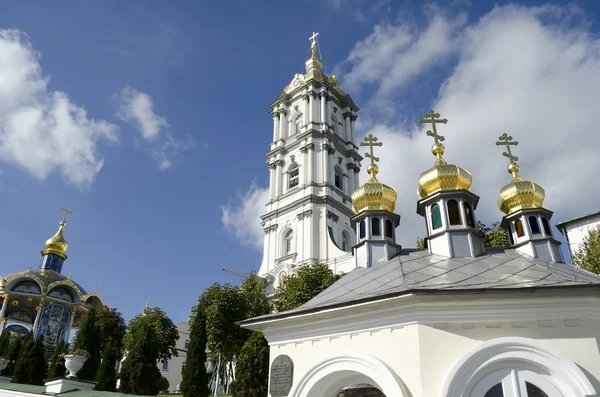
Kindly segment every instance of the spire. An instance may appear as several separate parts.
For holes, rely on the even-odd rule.
[[[41,253],[43,257],[41,270],[54,270],[59,272],[63,262],[67,257],[66,252],[68,248],[68,245],[64,237],[63,231],[66,224],[66,219],[68,214],[72,213],[68,204],[66,207],[61,209],[64,213],[63,217],[59,224],[59,230],[45,242],[45,248]],[[49,257],[55,258],[48,263],[44,258],[48,258]]]

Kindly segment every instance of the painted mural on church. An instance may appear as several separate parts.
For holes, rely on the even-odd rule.
[[[43,309],[37,329],[36,333],[36,337],[42,335],[44,336],[44,340],[48,343],[55,343],[65,338],[65,334],[69,325],[70,314],[67,308],[57,303],[51,303]]]

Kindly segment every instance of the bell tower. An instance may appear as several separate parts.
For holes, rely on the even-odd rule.
[[[347,271],[343,264],[351,262],[352,250],[355,240],[350,219],[354,214],[350,195],[357,188],[361,157],[355,139],[355,122],[358,110],[351,97],[342,90],[335,76],[327,76],[323,71],[322,63],[317,54],[319,50],[317,39],[318,32],[309,37],[311,54],[305,65],[305,74],[296,74],[270,106],[273,119],[273,139],[266,157],[270,175],[269,196],[265,213],[261,218],[264,231],[263,259],[258,275],[266,278],[269,285],[267,293],[272,293],[282,279],[294,272],[297,267],[317,262],[326,263],[336,272]]]

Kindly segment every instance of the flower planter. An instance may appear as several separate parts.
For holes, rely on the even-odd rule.
[[[76,378],[76,373],[82,368],[84,364],[87,359],[88,358],[83,356],[77,355],[65,355],[65,367],[69,372],[66,378]]]
[[[0,358],[0,371],[4,370],[7,366],[9,364],[9,360],[5,358]]]

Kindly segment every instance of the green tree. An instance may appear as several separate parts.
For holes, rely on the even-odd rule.
[[[425,247],[425,242],[423,238],[417,237],[416,243],[416,247],[420,249],[424,249]]]
[[[181,386],[181,390],[183,395],[199,397],[206,397],[210,395],[208,376],[205,365],[207,360],[206,349],[207,344],[205,312],[202,307],[196,306],[190,326],[190,337]]]
[[[232,386],[232,393],[234,397],[262,397],[267,396],[269,368],[269,347],[268,343],[261,332],[254,332],[244,345],[238,356],[236,364],[236,379]]]
[[[170,384],[168,380],[168,379],[163,376],[161,376],[158,387],[160,392],[167,393],[169,392]]]
[[[60,340],[56,346],[50,360],[50,365],[48,373],[48,378],[50,379],[63,377],[66,373],[66,369],[64,365],[64,357],[60,356],[68,351],[68,344],[64,340]]]
[[[600,224],[596,227],[590,229],[588,233],[583,239],[579,248],[573,256],[573,260],[574,264],[584,269],[597,274],[600,274]]]
[[[12,376],[14,372],[15,367],[18,357],[23,345],[23,339],[19,337],[16,337],[11,339],[10,343],[5,356],[9,361],[8,365],[2,372],[2,374],[8,376]]]
[[[115,308],[111,308],[104,306],[98,311],[96,324],[99,329],[100,339],[100,351],[104,352],[110,340],[112,340],[113,346],[119,353],[118,359],[122,359],[123,349],[123,340],[126,334],[127,327],[126,326],[125,321],[121,313]]]
[[[476,225],[476,229],[484,234],[484,243],[485,247],[492,248],[510,248],[511,244],[506,230],[502,228],[500,222],[495,222],[491,228],[488,227],[480,221],[477,221]]]
[[[0,357],[4,358],[8,358],[7,354],[9,350],[10,342],[10,337],[8,333],[9,332],[4,332],[0,337]]]
[[[13,373],[11,383],[26,383],[28,378],[27,359],[28,354],[32,347],[34,342],[33,337],[33,333],[29,332],[24,338],[16,360]]]
[[[85,362],[83,366],[77,373],[77,377],[84,380],[94,380],[97,371],[100,365],[102,351],[100,350],[101,336],[99,328],[97,326],[97,309],[92,305],[84,317],[74,342],[74,348],[86,350],[90,356]]]
[[[110,338],[102,354],[102,361],[97,373],[95,380],[97,383],[94,389],[101,391],[116,392],[116,384],[117,378],[116,367],[120,356],[120,352],[112,338]]]
[[[271,307],[264,293],[264,279],[256,275],[257,274],[253,271],[244,278],[241,287],[241,292],[243,300],[245,304],[244,314],[244,318],[240,318],[239,320],[246,319],[263,315],[270,313]]]
[[[275,300],[274,305],[277,311],[284,311],[294,309],[307,302],[338,280],[343,275],[336,275],[326,264],[318,263],[310,265],[302,266],[295,275],[289,276],[284,284],[279,286],[275,294]]]
[[[138,328],[143,324],[148,324],[151,328],[153,332],[153,339],[157,345],[158,356],[155,361],[155,365],[157,361],[166,361],[177,355],[176,343],[179,338],[179,333],[173,322],[162,309],[156,307],[152,308],[146,308],[143,313],[133,318],[128,325],[128,331],[123,340],[125,350],[130,351],[129,347],[136,342],[132,340],[138,336]]]
[[[161,374],[156,364],[160,355],[161,342],[159,334],[156,331],[152,319],[137,316],[132,321],[133,325],[130,329],[126,338],[125,347],[128,352],[120,373],[120,392],[127,394],[150,395],[156,395],[160,390],[160,382]]]

